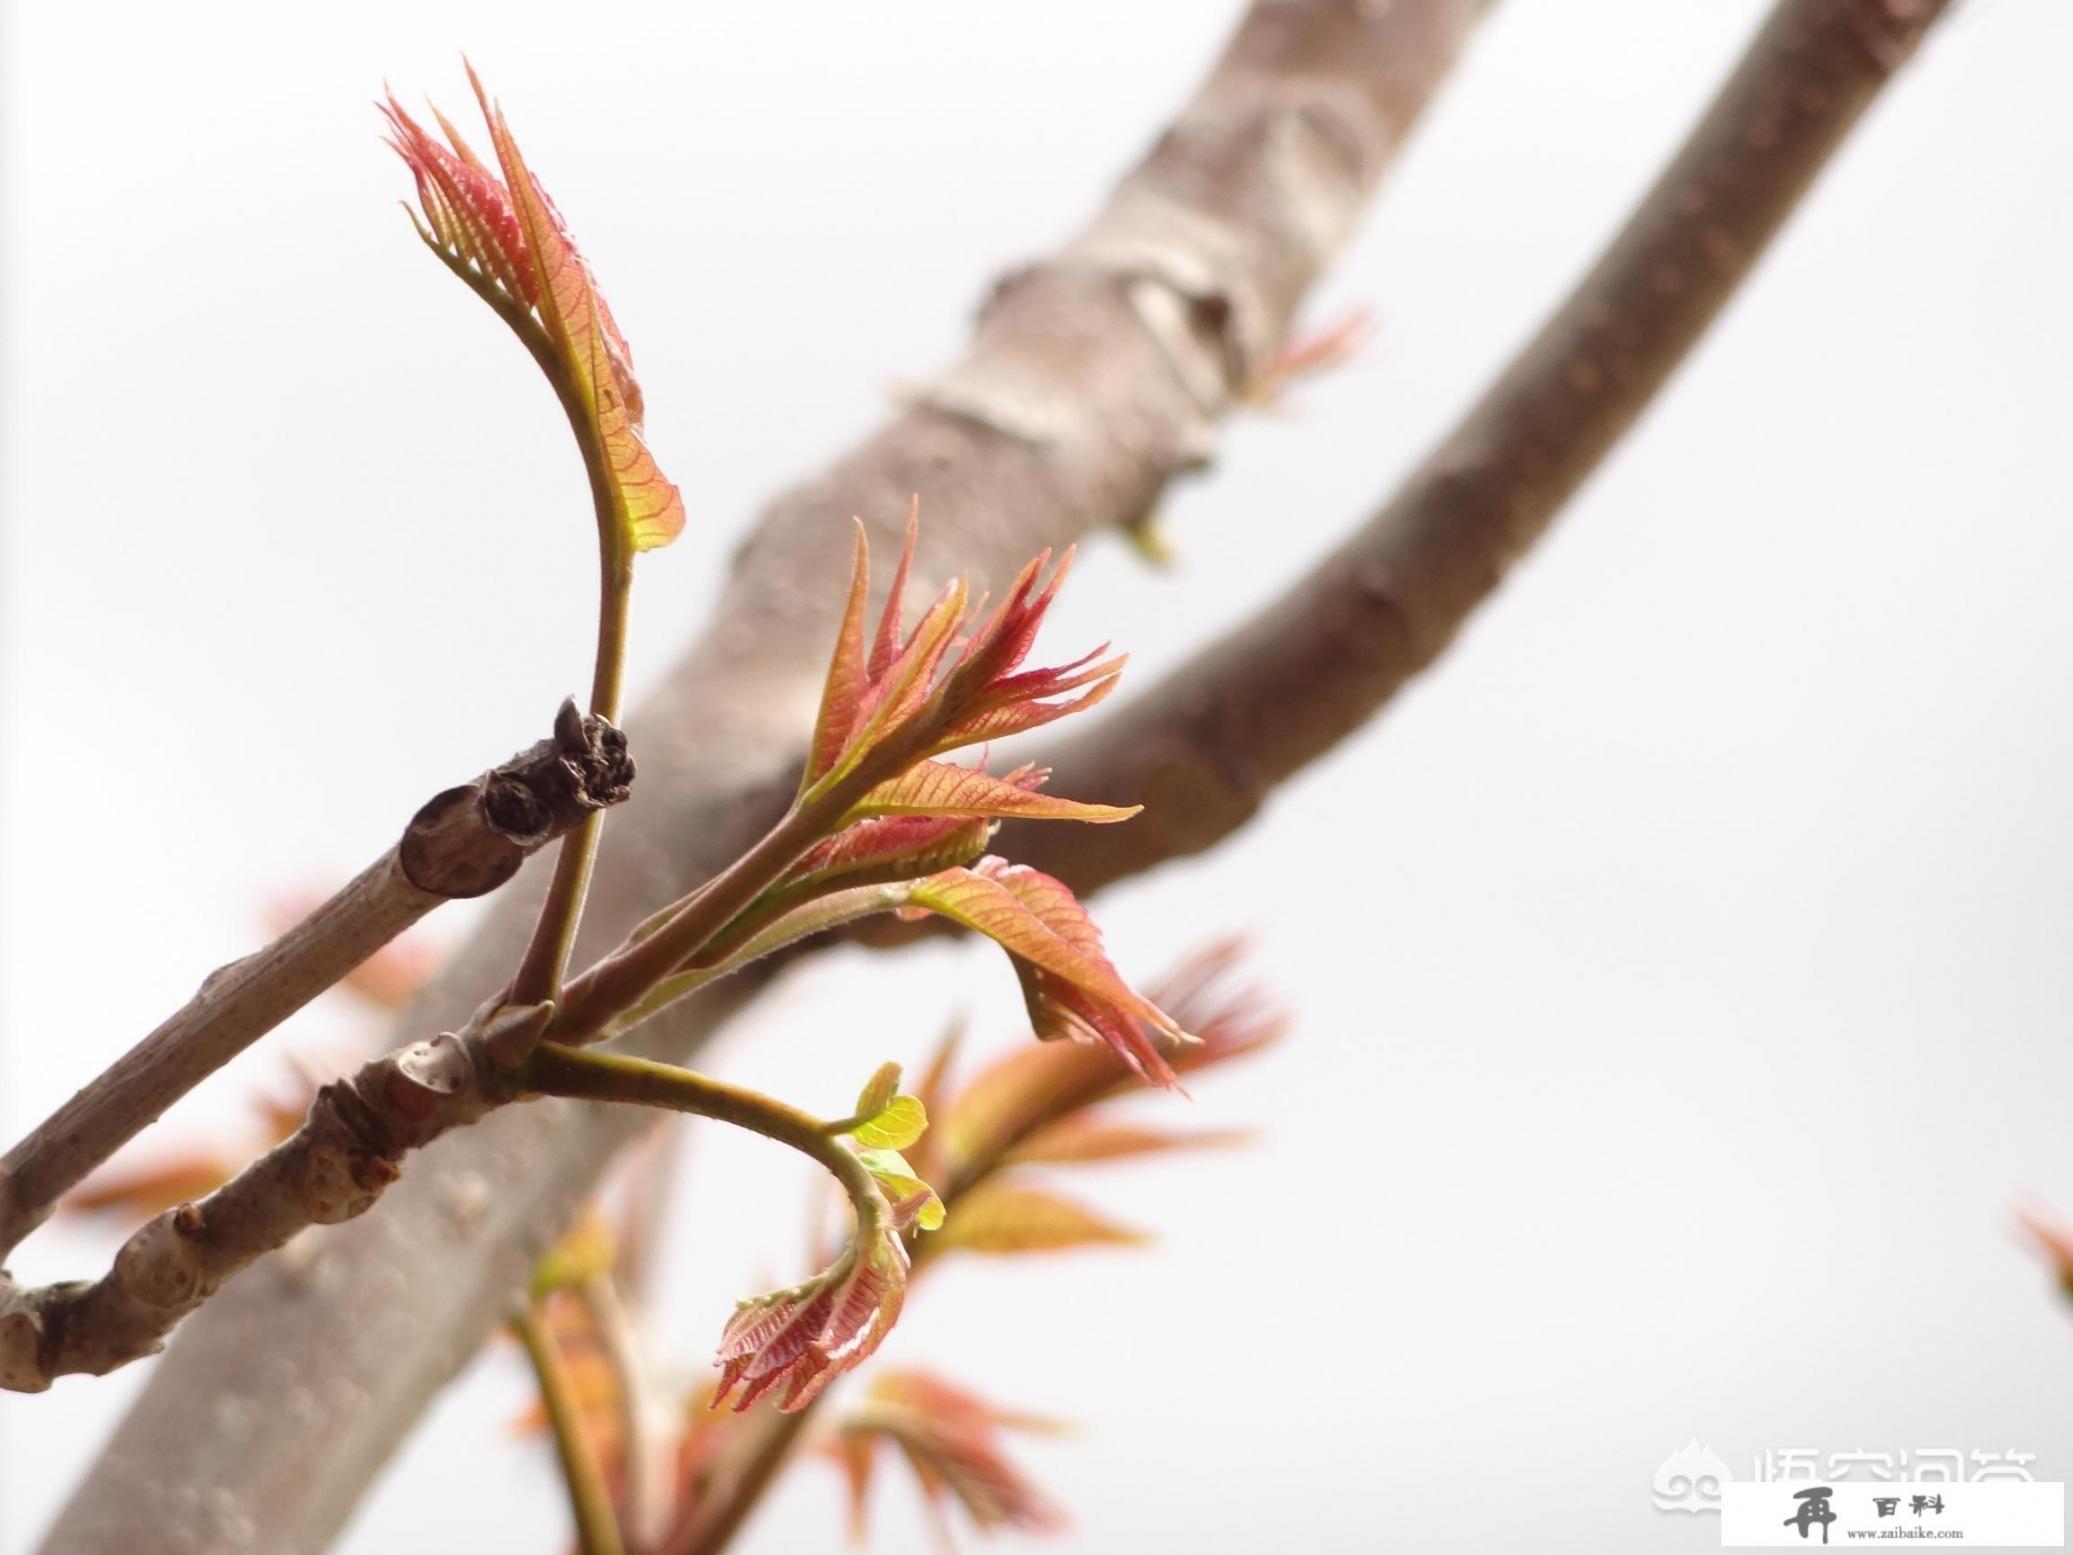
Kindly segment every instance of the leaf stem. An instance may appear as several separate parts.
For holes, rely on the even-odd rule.
[[[593,1444],[585,1433],[568,1373],[558,1349],[532,1305],[519,1306],[510,1317],[510,1325],[522,1343],[535,1374],[573,1514],[579,1550],[585,1555],[623,1555],[624,1544]]]
[[[767,1095],[682,1068],[622,1054],[576,1049],[549,1042],[541,1044],[527,1060],[516,1082],[523,1088],[544,1095],[654,1107],[715,1119],[755,1133],[809,1156],[839,1180],[857,1212],[860,1239],[877,1231],[888,1208],[864,1161],[828,1132],[824,1120]]]
[[[733,864],[686,899],[650,931],[605,956],[569,984],[548,1037],[559,1042],[579,1044],[601,1036],[614,1018],[639,1004],[651,990],[708,945],[731,921],[840,822],[851,796],[840,791],[797,805]]]
[[[556,1039],[573,1045],[618,1036],[695,991],[791,944],[869,916],[896,910],[910,897],[909,882],[894,882],[846,889],[807,903],[736,941],[731,928],[724,946],[716,939],[698,953],[698,963],[664,978],[592,1036],[559,1035]]]
[[[599,534],[599,605],[590,704],[592,714],[609,722],[619,721],[633,567],[621,534],[619,501],[596,430],[593,409],[529,314],[521,316],[530,329],[520,327],[511,310],[499,307],[552,383],[583,456]],[[601,812],[564,838],[533,932],[512,981],[508,1002],[522,1006],[557,998],[579,928],[603,827]]]

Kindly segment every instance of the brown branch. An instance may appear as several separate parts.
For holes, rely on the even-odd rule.
[[[353,1077],[323,1086],[300,1128],[216,1191],[154,1217],[125,1241],[102,1278],[24,1289],[0,1274],[0,1388],[42,1392],[59,1376],[81,1373],[101,1375],[157,1351],[175,1324],[214,1295],[234,1275],[310,1226],[339,1224],[365,1213],[399,1175],[401,1157],[514,1097],[508,1074],[529,1051],[552,1014],[550,1005],[506,1009],[484,1030],[439,1036],[369,1061]]]
[[[1916,47],[1947,0],[1786,0],[1777,6],[1707,113],[1600,260],[1480,402],[1364,527],[1280,599],[1131,703],[1046,753],[1057,791],[1106,802],[1144,804],[1145,815],[1090,839],[1023,824],[1001,844],[1004,852],[1060,875],[1083,892],[1211,846],[1247,823],[1274,788],[1359,728],[1409,679],[1433,661],[1641,413],[1733,293],[1867,105]]]
[[[1020,272],[987,302],[969,353],[872,436],[763,512],[708,629],[631,723],[648,797],[607,830],[584,934],[591,955],[739,854],[789,800],[831,630],[824,608],[847,574],[850,513],[863,512],[889,550],[914,492],[932,516],[916,568],[916,594],[956,570],[997,585],[1037,549],[1142,515],[1171,476],[1204,458],[1216,419],[1285,334],[1299,299],[1337,247],[1481,10],[1480,0],[1264,0],[1249,11],[1207,81],[1087,230],[1055,258]],[[143,1527],[165,1546],[214,1547],[234,1539],[286,1555],[323,1548],[426,1403],[502,1317],[538,1255],[591,1193],[610,1155],[645,1123],[640,1111],[541,1104],[502,1112],[426,1152],[377,1213],[325,1237],[293,1271],[276,1258],[253,1267],[188,1323],[46,1539],[54,1552],[122,1551]],[[516,962],[543,881],[521,877],[410,1017],[410,1032],[453,1027]],[[759,985],[745,974],[643,1028],[638,1050],[676,1059],[693,1052]]]
[[[565,703],[551,739],[542,740],[467,784],[444,790],[419,809],[394,847],[274,943],[209,975],[192,999],[78,1092],[0,1159],[0,1263],[48,1215],[59,1198],[204,1079],[317,997],[440,903],[489,893],[513,877],[527,856],[592,813],[626,798],[633,768],[620,732]]]

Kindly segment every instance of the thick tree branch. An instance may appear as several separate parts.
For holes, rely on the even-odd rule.
[[[1057,791],[1147,808],[1134,823],[1085,838],[1066,828],[1015,827],[1002,850],[1064,878],[1081,893],[1215,844],[1247,822],[1274,788],[1359,728],[1411,677],[1432,662],[1649,403],[1748,272],[1864,109],[1917,45],[1946,0],[1788,0],[1776,8],[1708,112],[1597,264],[1471,413],[1357,533],[1272,606],[1130,703],[1045,752]]]
[[[483,895],[510,880],[528,855],[596,811],[625,799],[633,772],[622,735],[607,723],[581,717],[570,702],[557,719],[554,733],[469,783],[441,792],[417,812],[394,847],[274,943],[209,975],[193,998],[0,1158],[0,1264],[63,1195],[196,1085],[337,982],[443,901]]]
[[[789,800],[847,559],[849,514],[865,513],[890,548],[914,492],[933,517],[916,571],[917,594],[956,570],[997,585],[1037,549],[1144,514],[1166,481],[1204,456],[1215,419],[1285,333],[1302,293],[1337,247],[1482,8],[1479,0],[1262,0],[1249,11],[1206,83],[1088,229],[1056,258],[1021,272],[987,303],[969,354],[878,432],[762,514],[710,627],[630,725],[645,769],[642,799],[607,832],[585,928],[593,953],[740,853]],[[322,1549],[425,1404],[501,1319],[537,1256],[590,1193],[611,1153],[643,1125],[639,1111],[545,1103],[505,1111],[428,1151],[380,1210],[331,1235],[292,1271],[273,1259],[252,1268],[190,1322],[49,1535],[48,1550],[127,1551],[142,1528],[165,1550],[261,1548],[278,1555]],[[517,961],[542,881],[523,877],[410,1018],[412,1031],[453,1026]],[[642,1029],[639,1050],[682,1058],[756,990],[746,974]]]

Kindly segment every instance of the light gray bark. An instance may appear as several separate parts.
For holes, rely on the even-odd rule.
[[[996,846],[1005,854],[1063,877],[1082,893],[1211,846],[1247,823],[1275,788],[1367,722],[1405,682],[1433,661],[1636,420],[1738,286],[1851,127],[1945,8],[1945,0],[1788,0],[1778,6],[1703,119],[1601,258],[1473,409],[1375,514],[1291,590],[1140,695],[1044,747],[1055,791],[1146,806],[1134,823],[1089,838],[1085,828],[1008,826]]]

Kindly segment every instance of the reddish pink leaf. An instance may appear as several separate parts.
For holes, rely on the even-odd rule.
[[[910,898],[911,905],[941,914],[989,937],[1008,951],[1020,977],[1035,1030],[1042,1039],[1069,1036],[1104,1042],[1144,1078],[1175,1089],[1179,1082],[1154,1037],[1178,1044],[1190,1038],[1165,1012],[1131,988],[1107,959],[1098,930],[1066,886],[1037,871],[989,857],[974,868],[946,870],[917,884]]]
[[[1328,326],[1311,333],[1291,337],[1280,352],[1244,387],[1243,398],[1254,406],[1269,408],[1279,405],[1293,384],[1321,375],[1350,361],[1367,345],[1373,334],[1373,316],[1365,309],[1356,307]]]
[[[883,679],[897,656],[901,646],[900,634],[905,592],[918,539],[918,495],[911,500],[903,547],[881,616],[869,658],[868,675],[875,681]]]
[[[853,1248],[814,1281],[743,1302],[725,1329],[717,1357],[723,1371],[711,1405],[716,1408],[739,1390],[733,1406],[738,1411],[780,1388],[778,1407],[788,1413],[805,1407],[836,1376],[856,1366],[875,1350],[895,1321],[904,1298],[908,1259],[899,1235],[889,1229],[872,1237],[867,1245]]]
[[[1004,604],[981,618],[960,579],[945,586],[909,633],[901,634],[902,607],[917,541],[917,514],[911,511],[906,539],[891,592],[874,630],[868,655],[861,652],[861,633],[853,623],[864,589],[853,586],[802,791],[849,772],[872,751],[892,749],[908,760],[918,760],[1044,724],[1098,702],[1112,688],[1124,662],[1120,656],[1102,658],[1103,649],[1060,667],[1018,672],[1067,569],[1069,553],[1044,587],[1037,586],[1050,553],[1039,555],[1018,575]],[[862,688],[855,686],[861,658]]]
[[[536,325],[562,377],[580,401],[612,495],[616,532],[608,541],[626,552],[657,548],[673,540],[685,523],[680,493],[661,474],[641,435],[644,405],[627,344],[551,199],[528,168],[506,123],[470,67],[469,78],[492,136],[501,179],[478,158],[443,115],[434,114],[452,146],[441,145],[390,97],[382,108],[392,127],[390,142],[413,172],[425,221],[422,234],[469,278],[470,267],[521,334]]]
[[[860,1538],[866,1526],[868,1495],[880,1444],[889,1444],[904,1457],[931,1506],[952,1498],[981,1533],[1010,1527],[1032,1533],[1059,1533],[1067,1526],[1064,1515],[1006,1455],[1002,1434],[1009,1429],[1057,1431],[1057,1423],[997,1409],[973,1393],[935,1377],[915,1372],[892,1372],[877,1378],[862,1402],[843,1422],[835,1450],[850,1485],[852,1529]]]
[[[864,642],[864,622],[869,582],[869,543],[860,521],[856,527],[851,583],[824,687],[802,789],[835,765],[850,741],[868,683]]]
[[[994,828],[986,819],[956,816],[894,815],[855,822],[809,851],[789,873],[788,882],[855,884],[861,876],[873,880],[910,878],[979,858]]]
[[[851,813],[863,817],[903,815],[916,816],[1066,820],[1102,824],[1124,821],[1139,813],[1140,806],[1118,807],[1072,801],[1036,791],[1049,771],[1026,766],[1000,779],[979,769],[926,760],[868,792]]]
[[[951,1182],[977,1164],[994,1162],[1059,1119],[1071,1117],[1117,1093],[1131,1078],[1123,1060],[1104,1045],[1050,1044],[1014,1048],[979,1072],[952,1097],[931,1101],[932,1128],[925,1139],[935,1153],[932,1169],[937,1177]],[[1254,1054],[1278,1040],[1286,1024],[1281,1014],[1254,988],[1235,982],[1238,942],[1224,941],[1193,957],[1154,986],[1153,1000],[1199,1041],[1172,1050],[1172,1063],[1182,1072],[1193,1072]]]

